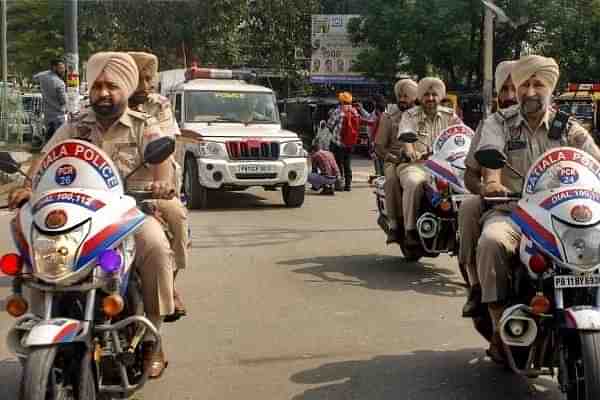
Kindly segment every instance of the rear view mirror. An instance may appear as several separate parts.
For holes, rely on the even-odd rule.
[[[408,132],[401,133],[398,137],[398,138],[401,142],[408,143],[414,143],[418,141],[418,138],[416,133],[411,131],[406,131]]]
[[[484,146],[474,154],[475,158],[479,164],[485,168],[494,170],[504,168],[507,162],[507,158],[505,154],[499,150],[491,147]]]
[[[154,140],[147,145],[144,152],[144,163],[155,164],[160,164],[173,154],[175,150],[175,139],[171,137],[161,137],[161,138]]]
[[[12,174],[16,173],[20,171],[20,167],[18,163],[14,159],[9,152],[0,152],[0,171],[8,174]]]

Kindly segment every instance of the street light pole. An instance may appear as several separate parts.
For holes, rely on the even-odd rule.
[[[494,14],[490,8],[486,7],[485,9],[484,26],[484,37],[483,78],[484,76],[483,88],[484,118],[491,114],[493,97],[493,65],[494,31]],[[493,4],[493,0],[488,0],[489,2]]]
[[[65,20],[65,63],[67,74],[66,80],[67,88],[67,113],[77,113],[79,110],[79,64],[77,23],[78,15],[78,0],[65,0],[64,6]]]
[[[2,0],[1,4],[2,10],[1,9],[2,17],[1,39],[2,47],[2,80],[6,85],[7,77],[7,0]]]

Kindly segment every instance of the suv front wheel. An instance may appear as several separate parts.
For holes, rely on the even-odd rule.
[[[305,193],[305,185],[299,186],[290,186],[286,184],[282,189],[282,195],[286,206],[291,208],[295,208],[300,207],[304,203]]]
[[[187,156],[185,160],[184,177],[184,189],[187,200],[188,209],[205,209],[209,207],[209,189],[202,186],[198,179],[198,166],[196,160],[192,157]]]

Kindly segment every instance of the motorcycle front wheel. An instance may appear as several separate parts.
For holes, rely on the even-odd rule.
[[[581,331],[579,334],[579,345],[578,357],[570,359],[569,366],[569,376],[570,380],[567,395],[567,400],[593,400],[600,399],[600,332],[589,332]],[[575,349],[571,349],[569,353],[573,354]],[[573,342],[570,346],[577,346]]]
[[[76,365],[70,365],[66,362],[74,362],[73,358],[65,357],[60,357],[60,347],[56,346],[42,347],[32,349],[27,358],[22,374],[18,400],[96,400],[96,389],[91,360],[91,354],[88,352],[81,357],[75,358],[82,361]],[[60,364],[56,361],[60,360]]]

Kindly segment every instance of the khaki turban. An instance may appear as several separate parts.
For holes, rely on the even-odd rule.
[[[158,58],[154,54],[143,52],[127,52],[134,60],[140,72],[147,70],[154,76],[158,73]]]
[[[495,77],[496,92],[498,93],[501,91],[502,87],[510,76],[515,63],[515,61],[503,61],[498,64],[496,68]]]
[[[417,97],[420,101],[426,93],[432,90],[437,94],[440,100],[446,96],[446,89],[445,85],[443,81],[437,78],[431,77],[427,77],[420,80],[418,84]]]
[[[352,94],[348,92],[341,92],[338,96],[339,101],[346,104],[351,104],[353,99]]]
[[[548,87],[553,91],[555,89],[559,76],[559,69],[558,65],[554,59],[535,55],[522,57],[522,58],[515,62],[511,75],[517,89],[526,81],[534,75]]]
[[[416,82],[411,79],[402,79],[397,82],[394,87],[394,92],[397,100],[403,95],[405,95],[414,100],[417,98],[417,90],[418,86]]]
[[[92,87],[98,76],[104,72],[108,78],[124,91],[127,98],[135,91],[138,85],[139,76],[138,69],[134,60],[130,55],[124,52],[99,52],[91,56],[87,64],[87,77],[90,88]]]

